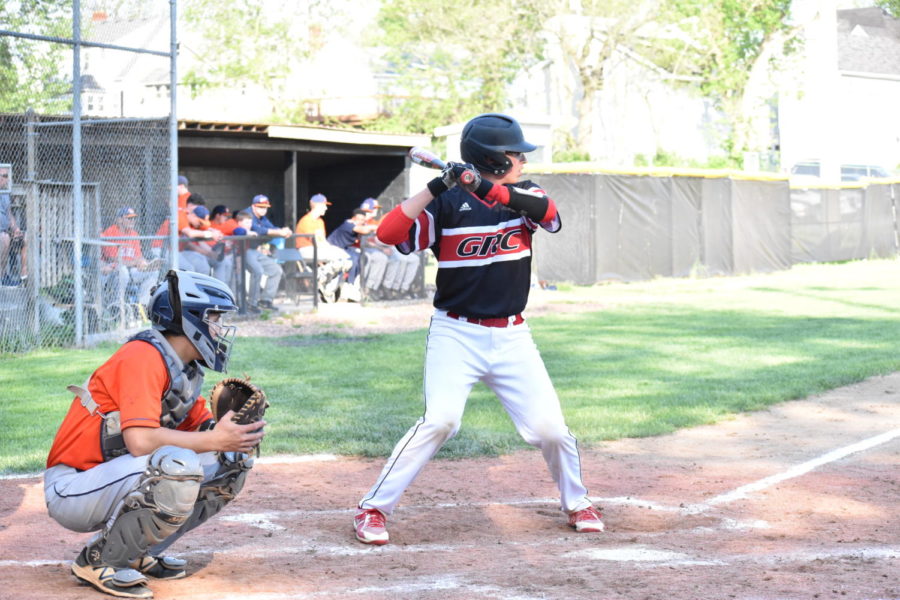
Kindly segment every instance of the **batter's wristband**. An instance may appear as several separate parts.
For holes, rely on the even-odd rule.
[[[434,198],[438,196],[442,193],[445,192],[449,189],[441,177],[436,177],[427,183],[427,188]]]

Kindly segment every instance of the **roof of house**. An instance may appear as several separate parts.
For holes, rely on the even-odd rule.
[[[895,19],[877,7],[842,10],[837,11],[838,30],[837,34],[838,54],[838,66],[841,71],[849,71],[896,76],[900,76],[900,19]]]

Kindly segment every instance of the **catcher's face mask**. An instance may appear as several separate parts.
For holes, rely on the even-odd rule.
[[[238,310],[232,291],[226,284],[207,275],[181,270],[171,270],[153,292],[149,306],[150,319],[155,329],[185,335],[200,355],[199,363],[208,368],[221,372],[225,371],[236,329],[225,322],[225,315]]]
[[[210,309],[206,309],[203,316],[202,322],[206,326],[215,354],[215,364],[206,366],[217,371],[224,371],[230,355],[232,345],[236,332],[236,326],[226,324],[228,312],[223,312]]]

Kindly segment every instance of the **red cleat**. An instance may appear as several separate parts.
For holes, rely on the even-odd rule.
[[[589,507],[569,514],[568,525],[575,528],[577,532],[585,533],[594,532],[600,532],[604,531],[604,526],[601,513],[594,506]]]
[[[389,535],[386,529],[386,522],[384,514],[376,509],[366,509],[360,508],[354,518],[354,526],[357,539],[363,543],[377,545],[383,545],[388,543],[389,539]]]

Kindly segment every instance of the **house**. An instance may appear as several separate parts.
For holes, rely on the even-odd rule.
[[[805,45],[779,79],[778,106],[782,168],[786,171],[794,164],[812,159],[821,161],[823,178],[837,182],[841,164],[877,165],[890,170],[900,166],[900,74],[900,20],[893,18],[877,7],[835,10],[833,2],[814,2],[797,16],[803,29]]]

